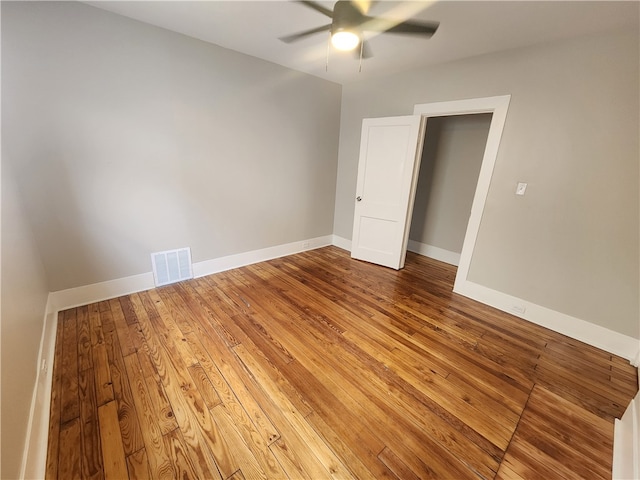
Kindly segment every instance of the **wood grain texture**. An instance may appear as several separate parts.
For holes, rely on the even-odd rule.
[[[145,448],[143,448],[128,456],[127,459],[128,474],[130,479],[141,480],[148,480],[152,478],[151,475]]]
[[[124,448],[127,455],[134,453],[145,446],[137,413],[135,407],[129,379],[127,373],[117,337],[113,330],[104,334],[110,372],[114,394],[118,407],[118,415]]]
[[[611,478],[613,419],[620,416],[638,388],[636,370],[623,359],[452,293],[455,267],[410,253],[403,270],[395,271],[351,259],[347,251],[328,247],[60,312],[56,344],[46,478],[202,478],[225,479],[263,478],[410,479],[414,478],[525,479]]]
[[[62,356],[62,382],[60,394],[62,403],[60,423],[63,424],[78,417],[80,413],[78,391],[78,352],[77,329],[77,309],[68,310],[64,313],[62,335],[63,335]]]
[[[57,477],[62,479],[69,478],[81,478],[82,464],[82,453],[80,448],[81,444],[81,434],[80,419],[77,417],[61,426],[59,437],[59,449]]]
[[[137,358],[136,354],[131,354],[124,357],[126,373],[131,385],[131,389],[136,410],[140,413],[139,419],[152,477],[168,479],[177,478],[174,466],[170,460],[169,454],[166,449],[162,434],[157,421],[157,414],[154,410],[148,394],[142,371]]]
[[[90,369],[79,372],[80,415],[80,419],[83,463],[82,464],[82,478],[98,480],[104,478],[102,460],[102,456],[98,410],[98,405],[96,399],[93,374]],[[117,436],[121,435],[118,428]]]
[[[98,416],[99,420],[105,480],[116,480],[128,477],[128,472],[118,419],[117,407],[116,402],[112,401],[98,408]]]

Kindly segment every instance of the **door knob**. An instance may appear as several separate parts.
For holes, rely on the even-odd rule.
[[[359,203],[362,199],[361,196],[357,196],[356,199]]]

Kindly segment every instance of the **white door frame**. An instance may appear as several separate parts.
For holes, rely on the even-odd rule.
[[[485,205],[502,135],[511,95],[489,97],[415,105],[414,114],[430,117],[474,114],[485,113],[492,113],[492,117],[483,158],[462,249],[461,255],[454,286],[454,292],[459,292],[462,286],[466,283]]]

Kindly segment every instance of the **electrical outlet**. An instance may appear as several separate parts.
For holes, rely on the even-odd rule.
[[[523,305],[512,305],[511,307],[511,311],[517,315],[520,315],[525,313],[526,309],[527,308]]]

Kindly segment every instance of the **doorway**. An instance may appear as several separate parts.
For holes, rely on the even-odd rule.
[[[468,221],[454,285],[454,292],[459,292],[466,289],[468,284],[468,275],[484,209],[505,124],[511,95],[499,96],[415,105],[413,114],[428,118],[455,115],[465,115],[485,113],[492,114],[485,148]]]
[[[362,132],[355,200],[354,222],[351,251],[352,258],[363,260],[397,269],[403,268],[407,249],[416,192],[425,129],[424,125],[430,118],[478,114],[491,114],[490,124],[461,251],[454,288],[456,292],[467,285],[467,278],[503,130],[511,95],[415,105],[414,115],[371,119],[364,119]],[[384,168],[369,168],[370,165]]]
[[[478,114],[435,117],[428,119],[425,132],[407,250],[457,266],[459,261],[488,135],[492,114],[487,112]]]

